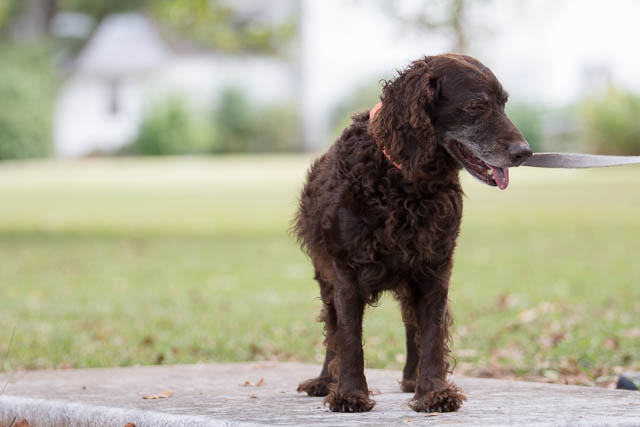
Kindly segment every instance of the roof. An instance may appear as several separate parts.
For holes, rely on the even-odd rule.
[[[76,71],[114,78],[129,74],[145,72],[158,66],[168,59],[170,52],[150,20],[142,14],[136,13],[110,15],[103,20],[79,56],[76,63]]]

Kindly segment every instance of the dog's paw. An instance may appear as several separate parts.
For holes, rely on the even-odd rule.
[[[420,412],[455,412],[461,407],[462,403],[466,398],[460,389],[450,382],[446,387],[426,393],[422,395],[417,395],[409,402],[409,406],[415,411]]]
[[[375,401],[369,398],[368,393],[360,391],[338,391],[335,387],[331,387],[329,395],[324,400],[324,404],[329,406],[330,410],[334,412],[366,412],[372,409],[375,405]]]
[[[329,384],[331,384],[331,380],[329,378],[317,377],[305,381],[299,384],[297,390],[299,392],[306,392],[310,396],[317,397],[321,397],[329,395]]]
[[[403,392],[408,393],[415,392],[416,383],[415,380],[405,379],[404,378],[401,382],[401,388]]]

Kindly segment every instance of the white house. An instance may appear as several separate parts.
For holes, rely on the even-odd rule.
[[[293,66],[283,61],[268,57],[254,56],[231,56],[206,52],[180,53],[173,52],[162,39],[151,21],[141,13],[110,15],[102,21],[76,60],[71,74],[59,94],[54,121],[54,139],[56,154],[61,157],[77,157],[96,152],[112,152],[132,141],[137,133],[145,112],[152,104],[176,93],[196,107],[207,108],[215,104],[222,89],[229,87],[243,88],[253,103],[260,105],[295,100],[298,95],[298,77]]]

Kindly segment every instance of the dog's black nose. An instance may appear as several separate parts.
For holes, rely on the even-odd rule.
[[[508,149],[511,159],[512,165],[517,166],[522,164],[533,154],[531,149],[529,145],[525,140],[522,140],[511,144]]]

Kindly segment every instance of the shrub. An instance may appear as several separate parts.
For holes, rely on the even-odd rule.
[[[213,125],[217,131],[217,142],[214,147],[215,152],[246,152],[251,151],[252,143],[255,137],[255,129],[253,121],[253,116],[250,104],[245,95],[238,89],[226,88],[221,95],[219,105],[213,112]]]
[[[213,123],[216,133],[216,142],[213,146],[213,151],[226,153],[233,152],[254,152],[295,151],[300,149],[302,141],[300,119],[298,112],[292,105],[282,104],[259,108],[252,105],[246,96],[241,90],[233,88],[227,88],[222,93],[219,105],[213,112]]]
[[[203,153],[209,151],[212,141],[212,137],[206,125],[200,121],[198,115],[190,111],[185,102],[178,98],[171,98],[162,103],[158,104],[150,110],[144,118],[137,136],[133,143],[123,149],[123,153],[139,155],[171,155]]]
[[[255,121],[256,132],[255,133],[255,143],[252,151],[263,152],[283,152],[300,151],[302,148],[302,138],[301,119],[293,106],[284,104],[271,106],[260,111]]]
[[[50,155],[52,151],[52,131],[53,101],[55,94],[55,81],[51,63],[51,56],[47,48],[31,46],[17,46],[1,45],[0,50],[0,160],[21,158],[42,157]]]
[[[581,105],[582,126],[585,137],[595,152],[607,154],[632,155],[640,155],[640,97],[632,93],[613,88],[610,88],[603,97],[587,99]]]

